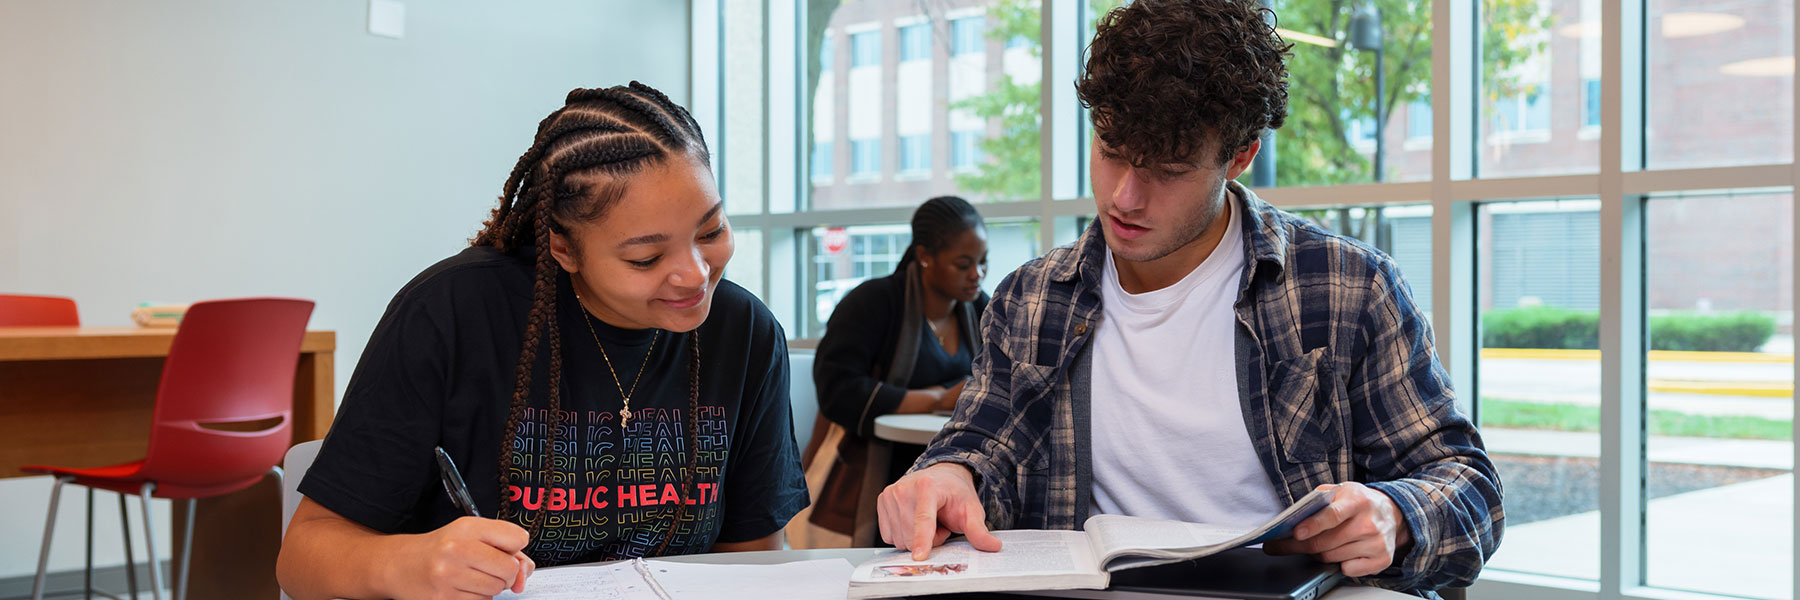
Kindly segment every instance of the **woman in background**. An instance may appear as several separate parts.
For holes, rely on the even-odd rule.
[[[816,354],[813,374],[822,415],[804,455],[809,474],[826,470],[809,522],[843,537],[852,534],[865,469],[878,469],[886,483],[903,475],[924,449],[920,446],[896,443],[888,463],[867,465],[867,444],[875,419],[883,415],[946,412],[953,409],[980,345],[980,319],[989,299],[980,286],[987,269],[987,237],[983,219],[971,204],[956,196],[933,197],[917,209],[912,220],[912,241],[892,275],[863,282],[843,298],[833,311]],[[844,545],[848,540],[821,533],[810,540],[814,546]]]

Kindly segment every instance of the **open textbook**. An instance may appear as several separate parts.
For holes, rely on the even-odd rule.
[[[1002,543],[1002,550],[991,553],[979,551],[963,540],[936,547],[926,561],[913,561],[909,552],[896,550],[858,564],[849,583],[849,598],[880,598],[956,592],[1012,591],[1107,588],[1111,572],[1200,558],[1234,548],[1290,537],[1295,526],[1330,503],[1332,491],[1315,490],[1264,524],[1249,530],[1192,523],[1102,514],[1088,518],[1083,531],[1015,530],[992,532]]]

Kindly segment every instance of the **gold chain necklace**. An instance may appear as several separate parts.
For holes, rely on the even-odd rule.
[[[923,319],[930,329],[930,330],[939,343],[947,352],[949,348],[944,335],[939,330],[938,326],[928,317],[923,317]],[[953,311],[951,315],[955,315]]]
[[[623,386],[615,371],[607,353],[591,323],[591,316],[584,305],[579,305],[581,310],[590,333],[599,349],[623,400],[623,406],[619,413],[621,417],[621,427],[628,426],[632,416],[630,408],[631,397],[652,355],[657,339],[660,335],[660,330],[654,330],[651,345],[640,365],[640,369],[634,378],[633,384],[628,392]],[[578,305],[580,297],[577,293]]]

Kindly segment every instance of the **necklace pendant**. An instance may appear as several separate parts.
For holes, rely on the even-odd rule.
[[[623,408],[619,411],[622,418],[621,424],[624,426],[628,426],[632,416],[632,411],[628,408]]]

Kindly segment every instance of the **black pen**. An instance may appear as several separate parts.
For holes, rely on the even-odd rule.
[[[451,501],[468,516],[481,517],[476,508],[472,497],[465,483],[450,456],[440,446],[435,448],[436,457],[440,470],[442,483]]]

